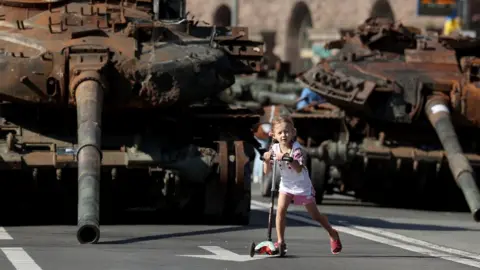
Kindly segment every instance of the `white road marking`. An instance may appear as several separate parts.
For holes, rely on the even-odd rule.
[[[465,251],[452,248],[439,245],[421,240],[409,237],[395,233],[369,227],[352,225],[348,223],[350,227],[370,232],[387,237],[399,240],[404,242],[408,242],[416,245],[425,247],[427,248],[446,252],[460,256],[473,259],[480,261],[480,254],[471,253]]]
[[[2,251],[6,256],[11,263],[16,269],[17,270],[43,270],[35,262],[23,249],[23,248],[16,247],[14,248],[1,248]]]
[[[264,207],[253,204],[252,203],[250,208],[254,210],[261,210],[266,209]]]
[[[340,232],[348,234],[376,242],[399,248],[413,252],[439,258],[458,263],[471,266],[476,268],[480,268],[480,261],[462,257],[463,255],[458,254],[463,251],[457,250],[454,253],[448,252],[455,249],[446,248],[437,245],[435,246],[438,251],[433,250],[433,245],[429,244],[430,249],[413,245],[411,244],[418,244],[422,241],[410,241],[411,239],[405,237],[401,240],[408,243],[403,243],[398,241],[369,233],[354,228],[343,226],[334,226],[334,228]],[[287,213],[287,218],[315,226],[320,226],[317,222],[307,218],[297,215]],[[252,205],[263,207],[263,211],[267,212],[270,204],[252,200]],[[383,230],[376,229],[376,232]],[[480,256],[479,254],[474,256]]]
[[[238,254],[218,246],[199,246],[199,247],[208,251],[214,254],[215,255],[177,255],[175,256],[188,257],[200,258],[209,259],[239,262],[243,262],[262,259],[267,258],[267,256],[257,256],[251,257],[248,255],[240,255]]]
[[[0,240],[13,240],[13,239],[3,227],[0,227]]]

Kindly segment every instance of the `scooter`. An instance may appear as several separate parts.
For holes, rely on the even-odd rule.
[[[271,204],[269,213],[268,224],[268,231],[267,240],[263,241],[256,245],[255,242],[252,242],[250,248],[250,258],[257,254],[258,255],[266,254],[267,255],[280,255],[280,257],[286,256],[286,251],[282,247],[276,248],[272,240],[271,233],[272,235],[273,215],[274,207],[276,190],[276,186],[275,181],[272,180],[271,191],[270,198],[271,196]],[[272,178],[275,179],[276,173],[277,161],[273,155],[269,159],[274,161],[273,167]],[[287,156],[283,156],[282,161],[292,162],[294,158]]]

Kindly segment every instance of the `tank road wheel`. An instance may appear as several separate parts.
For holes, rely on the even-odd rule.
[[[234,214],[230,218],[232,223],[240,225],[248,225],[250,220],[251,186],[251,177],[252,169],[250,160],[254,159],[254,148],[243,141],[235,141],[232,155],[234,159],[229,158],[232,170],[228,170],[233,173],[230,178],[231,192],[227,199],[229,203],[227,205],[227,213]]]
[[[315,190],[316,196],[316,200],[317,204],[321,204],[322,203],[326,188],[327,182],[327,167],[325,162],[320,160],[316,158],[310,158],[310,177],[312,181]]]
[[[212,172],[206,183],[205,189],[205,197],[204,214],[208,223],[236,224],[245,225],[249,223],[250,213],[251,185],[251,166],[249,150],[253,153],[253,147],[250,147],[242,141],[229,142],[221,141],[218,144],[218,154],[217,158],[218,166],[218,170]]]
[[[229,163],[228,160],[228,145],[226,141],[218,141],[217,144],[217,158],[216,156],[218,166],[216,170],[212,170],[209,176],[206,181],[205,186],[204,209],[204,216],[207,223],[217,223],[221,221],[222,217],[227,194],[228,174]]]

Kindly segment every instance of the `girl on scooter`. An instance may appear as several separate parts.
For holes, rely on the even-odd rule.
[[[286,245],[284,237],[285,231],[285,220],[288,207],[291,202],[297,205],[304,205],[304,206],[314,221],[315,220],[328,232],[330,239],[331,252],[336,255],[342,250],[342,246],[338,232],[332,228],[326,216],[320,213],[316,205],[315,196],[315,192],[306,167],[300,144],[295,141],[296,133],[293,122],[290,118],[284,116],[280,116],[273,119],[270,135],[273,137],[274,141],[269,151],[264,153],[264,173],[267,174],[272,170],[272,165],[273,161],[270,160],[272,153],[279,164],[281,179],[279,189],[276,218],[277,241],[274,246],[280,249],[281,254],[286,251]],[[288,155],[293,158],[293,162],[280,161],[284,155]]]

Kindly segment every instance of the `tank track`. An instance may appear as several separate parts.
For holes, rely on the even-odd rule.
[[[195,123],[190,129],[174,130],[179,127],[171,124],[164,137],[154,137],[147,132],[134,136],[113,136],[115,130],[104,121],[100,184],[100,224],[138,223],[193,224],[248,224],[250,215],[251,177],[251,162],[254,152],[249,132],[250,125],[259,120],[256,114],[246,114],[241,110],[225,110],[215,116],[199,109],[192,111],[185,118],[194,117],[191,122],[183,122],[183,118],[177,118],[178,125],[185,126]],[[24,107],[24,113],[38,112],[38,125],[14,122],[21,118],[13,117],[14,121],[10,122],[5,118],[0,118],[0,169],[3,180],[0,184],[1,201],[2,225],[29,224],[77,224],[78,187],[77,148],[74,127],[68,124],[76,112],[60,114],[53,112],[42,113],[49,110]],[[59,121],[63,116],[64,132],[60,132],[62,125],[48,124],[48,118],[56,114]],[[7,116],[17,113],[16,108],[0,105]],[[169,139],[177,135],[178,140],[168,145]],[[244,131],[237,133],[234,128]],[[130,116],[134,119],[139,116]]]

